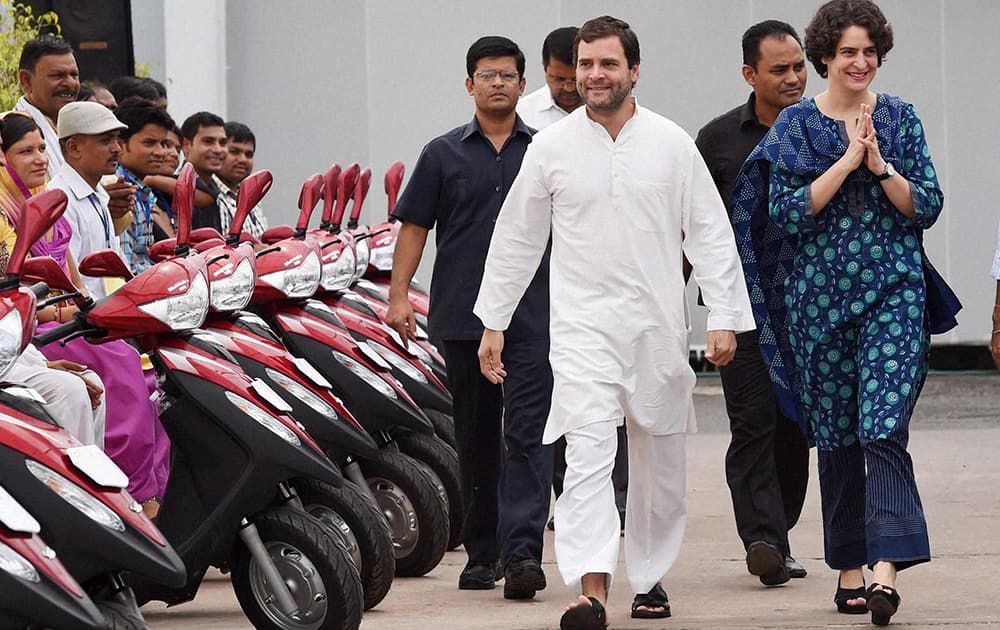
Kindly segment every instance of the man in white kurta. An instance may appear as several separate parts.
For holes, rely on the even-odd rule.
[[[682,260],[686,254],[708,307],[709,356],[727,362],[736,348],[733,332],[755,328],[735,242],[721,199],[692,139],[674,123],[636,104],[630,86],[638,77],[638,47],[627,65],[619,37],[599,36],[589,43],[582,29],[578,52],[577,82],[587,104],[536,135],[496,223],[475,312],[487,328],[480,354],[485,372],[504,377],[494,330],[503,332],[551,236],[551,362],[554,378],[552,405],[543,440],[546,444],[566,435],[568,468],[564,493],[556,503],[556,557],[566,584],[589,596],[587,576],[606,576],[596,595],[603,604],[618,560],[619,534],[611,478],[616,445],[616,427],[627,417],[630,446],[630,487],[626,512],[625,549],[628,576],[634,593],[648,593],[667,572],[679,553],[686,515],[684,438],[695,427],[691,393],[696,379],[688,363],[688,330]],[[612,58],[618,54],[631,76],[621,80]]]

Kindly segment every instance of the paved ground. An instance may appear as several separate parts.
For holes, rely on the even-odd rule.
[[[1000,580],[995,569],[1000,559],[1000,402],[1000,375],[935,375],[929,379],[914,419],[911,448],[931,532],[934,561],[901,574],[899,585],[903,603],[892,624],[899,628],[1000,628]],[[700,380],[696,398],[701,432],[689,440],[689,521],[684,547],[678,563],[664,581],[675,617],[659,621],[632,621],[627,614],[631,598],[622,572],[611,597],[609,610],[612,628],[673,629],[843,628],[854,626],[871,627],[866,616],[838,616],[832,602],[837,577],[822,563],[822,544],[817,483],[813,479],[802,519],[791,535],[793,552],[811,573],[807,578],[767,590],[745,572],[742,549],[736,537],[729,498],[723,474],[723,457],[728,441],[719,379],[708,377]],[[455,588],[465,557],[461,551],[449,553],[439,567],[423,578],[397,580],[385,601],[364,616],[364,630],[556,629],[563,606],[572,598],[557,575],[548,534],[544,566],[551,586],[532,602],[504,602],[501,589],[483,592],[460,592]],[[143,609],[148,622],[156,630],[247,628],[225,576],[215,575],[205,583],[196,601],[170,610],[153,603]]]

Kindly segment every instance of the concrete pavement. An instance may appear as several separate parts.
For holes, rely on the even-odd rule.
[[[931,533],[932,562],[902,573],[898,582],[903,604],[892,625],[901,628],[1000,628],[1000,581],[996,570],[1000,551],[1000,375],[933,375],[928,382],[914,417],[911,450]],[[722,463],[728,439],[719,380],[710,376],[699,380],[696,396],[700,433],[688,439],[688,528],[680,560],[663,582],[674,610],[672,619],[651,621],[632,620],[627,616],[632,597],[621,565],[609,604],[610,627],[628,629],[722,629],[871,627],[868,616],[838,615],[832,601],[837,576],[823,564],[818,485],[813,477],[802,518],[791,534],[792,552],[811,574],[778,588],[765,588],[745,570],[743,551],[736,534]],[[367,612],[361,627],[366,630],[491,630],[556,628],[564,604],[573,599],[558,575],[551,550],[552,534],[547,532],[544,566],[550,586],[531,602],[506,602],[500,584],[494,591],[460,592],[455,586],[466,557],[462,551],[448,553],[440,566],[423,578],[397,579],[389,596],[375,610]],[[157,630],[248,628],[225,576],[212,575],[195,601],[169,610],[157,602],[142,609],[151,627]]]

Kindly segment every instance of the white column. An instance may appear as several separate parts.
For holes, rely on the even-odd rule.
[[[170,112],[179,126],[187,116],[199,111],[210,111],[225,118],[227,114],[226,7],[226,0],[164,0],[165,73]]]

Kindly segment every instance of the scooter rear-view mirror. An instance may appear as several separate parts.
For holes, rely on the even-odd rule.
[[[391,221],[395,219],[392,218],[392,213],[397,202],[399,193],[401,188],[405,170],[404,164],[399,160],[390,165],[384,177],[384,184],[385,190],[388,200],[388,205],[387,212]]]
[[[24,261],[20,274],[21,282],[28,283],[45,282],[50,289],[60,291],[64,293],[75,293],[79,289],[74,285],[62,267],[52,258],[47,256],[34,257]]]
[[[309,177],[304,183],[300,192],[299,203],[300,213],[295,228],[294,236],[300,239],[304,238],[310,217],[314,208],[322,198],[324,183],[323,175],[318,173]]]
[[[128,266],[118,253],[109,249],[105,249],[86,255],[79,263],[79,270],[81,274],[93,277],[119,277],[128,281],[134,277]]]
[[[322,229],[329,229],[330,227],[334,204],[337,198],[337,190],[341,169],[340,165],[335,163],[323,174],[324,183],[323,196],[324,205],[320,227]]]
[[[340,231],[340,226],[343,220],[347,202],[352,195],[361,171],[359,164],[354,163],[342,171],[338,180],[337,195],[330,228],[331,232],[336,233]]]
[[[173,209],[176,218],[177,228],[175,255],[186,256],[189,251],[191,225],[196,183],[196,175],[193,165],[189,162],[182,167],[178,177],[173,199]]]
[[[369,191],[372,177],[372,170],[366,167],[360,174],[353,191],[352,200],[352,207],[348,224],[348,229],[353,229],[357,227],[361,211],[365,200]]]
[[[269,191],[273,181],[273,175],[268,170],[262,170],[249,175],[240,185],[237,197],[237,208],[225,240],[229,244],[235,246],[240,242],[242,229],[246,219],[251,211]]]
[[[64,212],[67,205],[67,198],[65,193],[58,189],[52,189],[35,195],[28,199],[22,211],[17,231],[17,239],[9,257],[6,273],[17,284],[16,276],[20,273],[22,265],[32,245],[45,233],[50,229]]]

